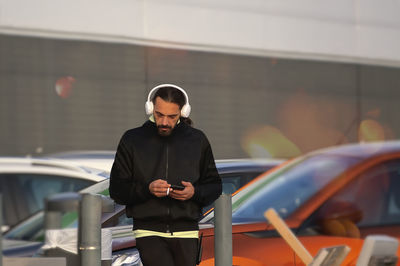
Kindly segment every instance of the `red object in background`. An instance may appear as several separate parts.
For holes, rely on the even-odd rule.
[[[70,76],[65,76],[67,77],[62,77],[57,80],[55,86],[56,93],[61,97],[64,98],[68,98],[70,95],[72,91],[72,86],[76,79]]]

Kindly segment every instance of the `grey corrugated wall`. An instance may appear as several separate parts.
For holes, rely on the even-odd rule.
[[[105,149],[115,149],[120,137],[125,130],[142,124],[146,118],[144,114],[144,102],[151,87],[160,83],[174,83],[186,89],[189,95],[195,126],[202,129],[210,139],[216,158],[237,158],[250,156],[240,144],[247,134],[264,126],[276,128],[282,136],[296,145],[301,152],[339,143],[358,141],[358,124],[371,116],[386,129],[385,139],[398,138],[400,131],[399,117],[400,69],[351,64],[259,57],[160,48],[135,45],[0,35],[0,155],[32,155],[70,150]],[[59,78],[73,76],[72,93],[66,99],[56,95],[55,84]],[[295,154],[291,151],[271,154],[278,157],[289,157]]]

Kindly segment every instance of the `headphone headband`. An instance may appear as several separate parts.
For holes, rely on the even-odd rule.
[[[189,103],[189,99],[187,94],[181,87],[171,84],[162,84],[155,87],[149,92],[146,103],[145,104],[145,110],[147,115],[151,115],[153,113],[154,107],[153,103],[152,101],[154,96],[153,96],[157,91],[158,89],[166,87],[172,87],[182,92],[185,98],[185,104],[181,109],[181,116],[183,117],[187,117],[190,115],[191,107]]]

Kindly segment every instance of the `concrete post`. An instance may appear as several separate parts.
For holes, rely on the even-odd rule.
[[[61,227],[61,219],[62,215],[61,212],[57,211],[46,211],[44,217],[44,226],[45,230],[58,229],[62,228]]]
[[[100,195],[87,194],[83,194],[82,199],[80,205],[79,216],[78,239],[78,252],[80,259],[80,265],[89,266],[101,266],[101,226],[100,222],[102,210],[102,201]]]
[[[232,266],[232,209],[231,194],[222,194],[215,203],[214,216],[215,214],[215,236],[214,240],[215,260],[215,266]]]
[[[82,194],[75,192],[67,192],[53,195],[47,198],[45,204],[45,229],[60,229],[61,227],[62,214],[65,212],[78,211],[78,239],[77,241],[78,255],[68,256],[67,265],[98,266],[102,265],[101,256],[101,216],[102,212],[110,212],[114,211],[114,201],[111,199],[105,196],[97,194]],[[54,249],[51,249],[45,252],[45,256],[50,257],[55,255],[60,256],[58,251],[54,251]],[[111,265],[111,261],[104,261]]]
[[[3,223],[3,211],[2,213],[3,207],[2,195],[0,192],[0,230],[2,231],[2,228],[1,230]],[[3,232],[1,232],[0,233],[0,266],[4,265],[3,264],[3,257],[2,240],[3,242],[2,236]]]
[[[79,193],[73,192],[68,192],[64,193],[55,194],[50,196],[45,199],[44,230],[56,229],[60,229],[61,225],[62,213],[70,211],[77,211],[79,204],[81,196]]]

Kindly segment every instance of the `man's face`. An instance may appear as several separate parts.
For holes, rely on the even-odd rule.
[[[180,117],[180,112],[179,105],[175,103],[165,101],[159,97],[156,97],[154,105],[154,112],[153,112],[156,125],[157,125],[158,133],[162,136],[169,136],[172,132],[173,128],[175,127]]]

